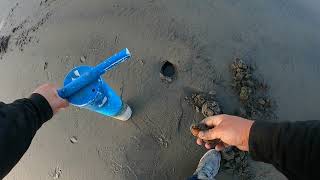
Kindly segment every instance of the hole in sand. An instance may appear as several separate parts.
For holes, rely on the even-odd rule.
[[[95,92],[95,89],[92,89],[92,92]]]
[[[173,78],[173,77],[175,74],[175,68],[173,64],[168,61],[164,62],[164,63],[161,68],[161,74],[165,77],[169,78]]]

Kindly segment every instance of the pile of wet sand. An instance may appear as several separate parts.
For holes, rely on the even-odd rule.
[[[229,147],[224,150],[221,153],[222,158],[221,163],[220,171],[228,171],[228,172],[238,176],[243,179],[247,179],[251,176],[248,170],[248,158],[245,152],[241,151],[234,147]],[[201,93],[193,93],[190,98],[186,98],[187,102],[192,105],[197,112],[201,112],[204,117],[208,117],[210,116],[222,114],[222,111],[220,107],[219,103],[216,99],[215,94],[209,93],[211,94]],[[192,124],[190,128],[191,131],[194,136],[197,136],[197,130],[207,130],[211,128],[199,123],[196,124]],[[222,142],[219,140],[213,140],[207,142],[211,144],[211,147],[214,147],[217,143]]]
[[[252,66],[237,58],[231,65],[232,81],[232,87],[240,102],[239,112],[235,113],[236,115],[251,119],[256,119],[260,118],[264,119],[269,118],[273,115],[272,108],[272,104],[270,99],[267,95],[267,85],[256,78],[253,73],[254,69]],[[242,151],[234,147],[228,147],[221,152],[222,159],[221,164],[220,171],[227,172],[239,177],[241,179],[251,179],[254,177],[254,173],[249,171],[249,162],[248,153]],[[189,97],[185,98],[187,102],[192,105],[196,112],[201,113],[205,117],[222,114],[222,111],[218,101],[216,99],[216,93],[209,92],[211,93],[194,93]],[[200,123],[191,125],[191,132],[196,137],[199,130],[206,130],[210,128]],[[214,147],[215,144],[220,142],[219,140],[208,142]]]
[[[273,108],[275,107],[275,103],[271,101],[271,100],[268,96],[268,85],[259,79],[254,76],[254,68],[250,65],[246,64],[245,62],[238,58],[231,64],[231,71],[233,78],[232,83],[232,87],[237,95],[242,106],[239,110],[239,115],[246,118],[258,120],[263,119],[267,119],[274,118]]]
[[[0,55],[2,53],[6,53],[6,52],[8,48],[8,44],[11,36],[10,35],[8,36],[1,36],[0,39]]]

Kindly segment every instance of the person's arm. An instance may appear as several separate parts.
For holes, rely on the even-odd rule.
[[[67,106],[69,104],[63,100],[58,97],[56,91],[56,87],[52,85],[47,84],[39,87],[29,98],[21,99],[17,100],[10,104],[0,103],[0,179],[6,176],[10,171],[17,163],[19,161],[30,145],[33,138],[39,128],[48,120],[52,118],[53,114],[62,108]]]
[[[320,158],[320,121],[291,122],[279,123],[260,122],[256,121],[251,128],[249,140],[249,151],[251,156],[254,160],[261,161],[272,164],[289,178],[292,179],[310,179],[313,177],[320,177],[320,173],[317,172]]]
[[[218,150],[222,150],[225,146],[230,145],[235,146],[244,151],[248,151],[254,160],[261,161],[272,164],[289,178],[298,179],[302,178],[307,179],[313,177],[320,176],[320,173],[317,173],[317,162],[320,158],[319,151],[320,153],[320,121],[310,121],[290,123],[276,123],[253,121],[234,116],[224,115],[219,115],[204,119],[203,123],[204,123],[213,128],[207,131],[200,132],[197,141],[199,145],[204,144],[203,140],[221,139],[224,142],[219,144],[215,147]],[[204,145],[208,148],[212,148],[209,143]]]

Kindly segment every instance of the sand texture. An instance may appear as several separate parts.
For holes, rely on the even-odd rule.
[[[320,93],[320,65],[319,2],[314,1],[256,0],[243,1],[227,0],[34,0],[28,1],[16,0],[0,0],[0,63],[1,101],[10,102],[18,98],[26,97],[39,85],[46,82],[55,82],[61,85],[65,74],[76,65],[95,65],[114,53],[127,47],[133,55],[131,60],[120,65],[103,76],[104,80],[133,108],[133,118],[127,122],[122,122],[85,110],[72,107],[58,114],[38,131],[29,149],[18,164],[5,179],[10,180],[101,180],[112,179],[117,180],[184,179],[192,174],[205,149],[197,145],[193,136],[190,132],[190,124],[199,122],[203,117],[219,111],[230,114],[236,114],[262,120],[274,121],[319,119]],[[236,154],[230,150],[222,158],[239,162],[246,161],[253,179],[286,179],[272,167],[261,163],[252,162],[246,154]],[[197,91],[214,95],[214,100],[196,109],[184,99]],[[228,170],[220,172],[217,179],[240,179],[244,177]],[[233,71],[231,65],[237,58],[253,68],[240,68],[237,72]],[[161,66],[167,61],[173,65],[162,70],[166,74],[161,76]],[[257,81],[266,86],[254,85]]]

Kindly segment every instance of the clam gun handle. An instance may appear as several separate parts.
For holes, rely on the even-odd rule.
[[[69,97],[80,90],[96,80],[103,74],[114,67],[130,58],[131,56],[130,51],[126,48],[108,58],[101,63],[96,66],[89,71],[83,74],[68,84],[58,90],[58,94],[61,98],[65,99]]]

